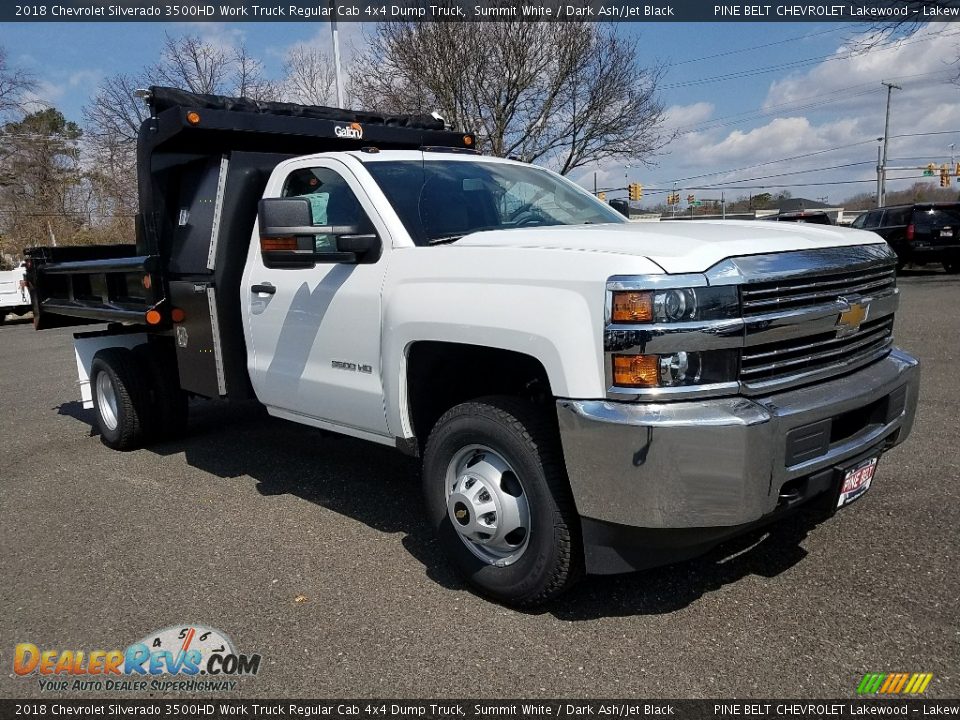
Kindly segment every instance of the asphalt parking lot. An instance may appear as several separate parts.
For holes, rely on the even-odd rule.
[[[913,436],[883,459],[871,492],[848,509],[813,529],[802,518],[785,523],[753,543],[743,541],[683,565],[623,577],[589,578],[563,599],[537,612],[519,613],[475,597],[453,574],[421,518],[417,463],[386,448],[328,435],[269,417],[254,406],[194,405],[187,439],[122,455],[104,447],[92,430],[90,413],[80,408],[70,329],[35,332],[28,321],[7,322],[0,334],[0,697],[37,697],[37,681],[12,674],[13,647],[21,641],[56,649],[119,649],[162,627],[197,622],[226,632],[240,651],[264,656],[259,676],[239,681],[240,697],[632,697],[851,697],[865,672],[933,672],[929,697],[960,697],[960,371],[960,276],[908,270],[901,279],[902,300],[896,340],[923,362],[922,397]]]

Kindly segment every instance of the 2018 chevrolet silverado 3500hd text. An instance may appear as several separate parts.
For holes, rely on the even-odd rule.
[[[915,413],[919,379],[918,362],[891,344],[897,298],[894,254],[876,234],[832,227],[743,222],[634,225],[574,184],[545,169],[471,152],[474,136],[451,131],[431,117],[385,117],[324,108],[266,104],[153,88],[139,146],[139,209],[137,246],[30,249],[28,265],[37,327],[108,321],[107,329],[75,335],[82,394],[107,445],[123,450],[149,444],[184,428],[188,396],[257,399],[276,417],[381,443],[421,457],[426,511],[454,563],[476,589],[502,602],[529,606],[552,598],[586,573],[619,573],[688,557],[805,502],[843,506],[867,490],[881,454],[908,437]]]

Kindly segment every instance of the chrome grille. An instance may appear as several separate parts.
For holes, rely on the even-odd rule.
[[[743,285],[741,291],[743,313],[746,318],[784,310],[793,310],[820,304],[833,303],[841,296],[871,295],[886,292],[895,287],[895,264],[883,264],[861,269],[813,276],[805,275],[789,279],[780,279],[775,281],[753,282]]]
[[[864,322],[856,333],[842,338],[836,337],[836,331],[747,347],[742,354],[740,375],[741,381],[748,385],[775,383],[787,378],[792,378],[834,367],[840,372],[846,369],[851,369],[874,359],[888,350],[892,342],[893,316],[889,315],[873,320]]]

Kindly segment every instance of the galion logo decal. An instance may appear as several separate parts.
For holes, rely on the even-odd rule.
[[[362,139],[363,135],[363,131],[362,126],[358,123],[354,122],[347,126],[335,126],[334,130],[337,137],[352,139]]]

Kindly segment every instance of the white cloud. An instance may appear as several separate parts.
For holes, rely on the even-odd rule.
[[[951,24],[933,23],[921,27],[905,38],[893,39],[872,47],[863,45],[869,41],[865,35],[855,36],[835,51],[834,58],[821,63],[805,73],[796,74],[772,83],[764,103],[765,109],[785,103],[846,92],[852,95],[855,89],[877,87],[881,80],[892,81],[917,91],[942,82],[960,71],[956,61],[960,44],[960,30]],[[867,100],[856,103],[861,106],[872,101]]]
[[[223,22],[189,22],[182,25],[189,29],[189,33],[196,35],[204,42],[229,52],[237,49],[245,41],[245,34],[243,30]],[[184,34],[180,27],[174,27],[173,36]]]
[[[23,97],[24,106],[31,112],[39,111],[49,107],[56,106],[57,102],[63,97],[67,89],[67,85],[53,82],[49,80],[41,80],[32,91],[25,93]]]
[[[676,105],[668,107],[664,112],[665,118],[665,124],[668,130],[672,130],[705,122],[712,117],[715,107],[712,103],[702,101],[688,105]]]
[[[861,37],[850,38],[833,53],[832,59],[770,83],[762,108],[767,114],[755,127],[733,130],[709,123],[710,113],[703,120],[687,119],[679,127],[694,128],[672,146],[663,170],[654,175],[693,178],[680,184],[701,185],[724,183],[759,184],[769,191],[797,184],[861,180],[870,182],[788,188],[796,196],[816,197],[830,194],[834,200],[874,189],[877,138],[883,135],[886,92],[880,81],[892,81],[903,87],[892,95],[889,149],[890,165],[906,167],[949,161],[949,142],[960,144],[960,133],[949,135],[926,135],[920,134],[960,130],[960,88],[950,82],[960,69],[956,61],[960,53],[960,29],[948,24],[923,25],[905,38],[864,51]],[[919,170],[890,171],[888,177],[919,175]],[[906,186],[916,180],[888,181],[889,190]],[[746,169],[702,177],[694,177],[725,168]],[[686,108],[670,108],[672,122]],[[798,155],[809,156],[786,162],[770,162]],[[797,170],[809,171],[798,175],[784,175]],[[695,108],[708,103],[695,103],[687,108]],[[604,168],[615,176],[616,169]],[[849,167],[827,169],[840,164]]]

